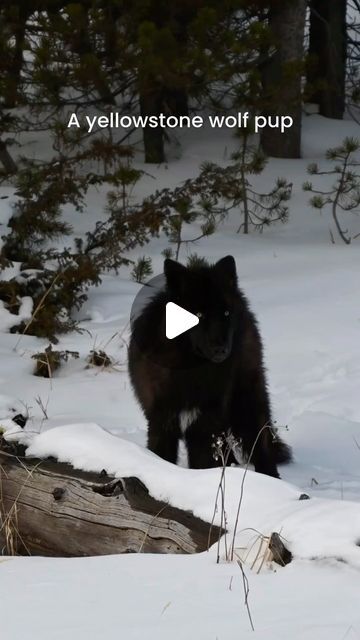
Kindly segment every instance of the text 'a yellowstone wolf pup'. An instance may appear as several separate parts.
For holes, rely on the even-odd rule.
[[[214,459],[213,437],[230,432],[241,444],[244,455],[250,457],[256,471],[279,478],[276,464],[291,461],[291,449],[276,435],[271,427],[271,413],[263,363],[261,339],[255,318],[244,295],[238,287],[235,260],[228,255],[213,265],[186,267],[170,259],[165,259],[164,268],[166,284],[145,306],[133,323],[129,354],[129,368],[132,384],[148,422],[148,448],[171,463],[177,463],[179,438],[183,438],[187,446],[189,466],[193,468],[209,468],[220,463]],[[173,302],[199,317],[199,324],[171,340],[167,339],[165,333],[165,312],[167,302]]]

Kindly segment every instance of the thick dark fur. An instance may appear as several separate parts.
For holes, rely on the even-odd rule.
[[[261,340],[255,318],[244,295],[238,288],[235,262],[232,256],[227,256],[214,265],[187,268],[171,260],[165,260],[166,289],[155,296],[134,323],[129,352],[129,369],[132,384],[148,422],[148,448],[163,458],[173,463],[177,462],[179,438],[183,437],[187,446],[189,466],[193,468],[207,468],[220,464],[213,458],[213,437],[229,431],[241,442],[244,455],[249,457],[258,436],[251,459],[256,471],[279,478],[277,464],[291,460],[291,449],[269,428],[261,429],[266,425],[271,426],[271,413],[263,363]],[[169,341],[165,336],[165,306],[169,300],[200,316],[199,325]],[[183,434],[180,426],[185,415],[187,419],[187,429]]]

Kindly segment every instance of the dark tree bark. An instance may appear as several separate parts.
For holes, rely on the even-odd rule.
[[[185,116],[189,115],[188,98],[187,93],[185,89],[175,88],[164,88],[164,110],[169,114],[177,116]]]
[[[269,26],[274,40],[275,52],[264,65],[262,71],[263,90],[265,104],[264,115],[290,115],[293,119],[293,126],[284,133],[280,133],[280,129],[267,127],[262,130],[261,141],[262,148],[267,155],[275,157],[292,158],[298,158],[301,154],[301,83],[306,9],[306,0],[287,0],[287,3],[278,4],[270,9],[268,18]]]
[[[10,175],[15,174],[17,171],[17,166],[7,149],[6,145],[0,138],[0,162],[3,166],[5,170],[6,173]]]
[[[149,74],[149,69],[140,79],[140,108],[142,116],[163,114],[178,116],[187,116],[189,112],[188,99],[191,87],[189,87],[190,80],[185,69],[181,70],[181,64],[178,64],[178,68],[174,70],[174,53],[172,52],[169,60],[166,47],[157,49],[160,43],[156,42],[155,47],[160,58],[160,64],[163,68],[162,74],[156,69]],[[184,0],[177,2],[162,3],[157,0],[150,0],[147,9],[147,15],[142,15],[142,20],[149,20],[160,30],[169,28],[178,48],[177,64],[181,59],[188,45],[189,37],[188,28],[202,4],[201,0]],[[145,127],[143,134],[143,138],[145,153],[145,162],[152,163],[160,163],[165,161],[164,144],[166,133],[165,129]]]
[[[140,92],[140,110],[142,116],[158,116],[163,113],[167,115],[183,116],[188,115],[188,96],[185,90],[181,89],[171,89],[166,87],[156,88],[155,86],[153,90]],[[143,137],[145,157],[145,163],[161,163],[165,161],[164,143],[165,137],[165,130],[160,127],[153,128],[146,125],[143,131]]]
[[[346,46],[346,0],[310,0],[310,21],[309,46],[310,62],[307,80],[311,101],[319,105],[320,114],[327,117],[338,119],[342,119],[344,113],[345,105]]]
[[[80,57],[87,54],[98,55],[89,36],[90,24],[89,11],[89,7],[83,6],[84,15],[84,19],[83,23],[79,25],[77,30],[74,33],[74,39],[72,47],[74,52],[78,54]],[[114,105],[115,101],[110,88],[105,77],[104,78],[101,74],[95,73],[93,80],[96,90],[102,102],[107,105]],[[56,16],[54,12],[48,10],[48,14]]]
[[[23,64],[23,51],[25,43],[26,28],[28,19],[31,14],[31,11],[25,3],[12,7],[14,15],[17,15],[17,19],[12,23],[12,27],[14,42],[13,52],[4,87],[4,106],[7,108],[13,108],[16,106],[18,99],[18,89],[20,82],[20,77]]]
[[[161,127],[151,128],[150,126],[146,126],[143,130],[143,138],[146,163],[161,163],[165,161],[164,148],[164,131]],[[155,87],[151,90],[140,90],[140,111],[142,116],[158,116],[162,111],[162,106],[163,102],[162,95],[162,90]]]

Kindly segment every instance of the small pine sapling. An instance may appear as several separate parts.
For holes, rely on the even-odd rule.
[[[236,232],[248,234],[252,228],[261,231],[267,226],[278,221],[284,223],[288,220],[288,208],[285,203],[291,198],[292,185],[284,178],[278,178],[270,191],[262,193],[256,190],[249,176],[262,174],[268,160],[258,146],[250,144],[250,130],[239,132],[240,144],[240,149],[232,155],[233,163],[224,168],[212,163],[206,163],[202,169],[203,176],[213,184],[213,188],[217,194],[227,205],[223,208],[226,212],[238,208],[243,219]]]
[[[143,256],[138,258],[132,269],[131,274],[132,279],[137,283],[144,284],[145,280],[153,274],[152,261],[150,257]]]
[[[314,208],[321,211],[325,206],[329,205],[331,210],[332,217],[338,234],[345,244],[350,244],[353,239],[357,238],[360,234],[351,235],[348,229],[344,229],[340,220],[341,212],[352,212],[358,214],[358,209],[360,205],[360,174],[357,169],[360,167],[360,163],[353,155],[360,150],[360,140],[350,137],[346,137],[341,145],[337,147],[328,149],[325,156],[327,160],[337,162],[332,169],[321,171],[316,163],[311,163],[307,168],[308,174],[315,176],[336,176],[336,181],[327,189],[316,189],[311,181],[306,181],[303,185],[303,190],[314,194],[308,203]],[[330,228],[330,233],[332,241],[334,242],[334,237]]]
[[[204,163],[197,177],[186,181],[174,190],[166,189],[156,193],[153,199],[158,209],[163,215],[163,229],[173,247],[168,248],[162,253],[167,257],[179,258],[180,250],[183,244],[194,243],[202,238],[213,234],[230,210],[239,207],[243,218],[238,230],[247,233],[253,228],[262,231],[264,227],[278,221],[285,222],[288,217],[288,208],[285,203],[291,198],[292,184],[283,178],[278,178],[270,192],[260,193],[254,187],[248,176],[261,174],[266,164],[266,159],[260,149],[249,143],[249,133],[242,133],[240,151],[233,155],[233,163],[225,168],[213,163]],[[192,236],[186,231],[190,225],[199,227],[199,233]]]
[[[269,192],[262,193],[255,190],[249,179],[249,175],[258,175],[262,173],[267,163],[267,159],[263,152],[257,147],[249,143],[249,132],[241,132],[239,135],[241,143],[239,151],[232,156],[235,162],[235,171],[237,170],[239,174],[242,192],[242,203],[243,220],[238,229],[238,233],[242,230],[244,234],[249,233],[249,228],[257,229],[262,231],[264,227],[276,222],[286,223],[288,219],[288,207],[284,204],[290,200],[293,185],[284,178],[280,177],[276,179],[275,184]]]
[[[223,208],[217,208],[217,199],[210,194],[209,186],[202,181],[201,173],[196,179],[186,181],[181,185],[172,190],[167,188],[155,194],[158,210],[162,210],[163,218],[162,228],[169,240],[171,246],[162,253],[167,257],[172,257],[178,261],[182,245],[194,243],[205,237],[212,235],[224,216]],[[197,227],[195,233],[193,227]]]
[[[195,243],[204,237],[212,235],[216,228],[215,220],[211,220],[207,213],[208,212],[201,212],[198,210],[191,210],[190,202],[188,203],[183,202],[182,205],[178,203],[176,212],[167,219],[164,226],[165,232],[168,237],[170,244],[174,245],[174,252],[170,252],[178,261],[181,248],[183,244]],[[188,237],[184,237],[184,230],[186,226],[196,222],[199,217],[204,218],[200,225],[199,233]]]
[[[209,262],[203,257],[195,253],[192,253],[194,254],[190,254],[187,258],[186,265],[189,268],[200,267],[204,267],[209,266]]]
[[[16,333],[25,333],[48,338],[53,344],[57,342],[57,334],[75,329],[77,324],[72,318],[72,311],[80,308],[86,299],[89,286],[100,284],[103,272],[117,270],[123,265],[128,265],[132,262],[126,255],[128,251],[149,241],[158,231],[163,219],[163,212],[158,210],[156,202],[148,198],[137,204],[132,202],[132,190],[143,173],[132,168],[127,157],[124,162],[115,169],[111,179],[114,189],[108,193],[106,210],[107,218],[97,222],[83,237],[74,239],[74,247],[60,249],[51,245],[54,240],[70,233],[71,229],[62,219],[61,206],[67,202],[74,204],[73,200],[78,194],[77,207],[80,211],[85,202],[78,191],[64,192],[60,189],[62,183],[51,173],[51,179],[44,180],[44,169],[22,173],[18,176],[21,197],[14,207],[14,214],[9,222],[10,232],[5,236],[1,253],[3,266],[12,261],[22,262],[19,275],[9,280],[0,280],[0,299],[14,317],[14,324],[9,331]],[[23,297],[31,297],[34,311],[28,323],[18,317]],[[35,196],[37,188],[42,190],[44,197]]]

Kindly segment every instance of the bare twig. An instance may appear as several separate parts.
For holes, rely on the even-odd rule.
[[[239,519],[240,511],[242,503],[244,492],[244,485],[246,477],[253,454],[258,441],[262,433],[266,429],[271,429],[271,425],[265,424],[259,431],[253,445],[245,467],[241,484],[237,511],[236,516],[231,547],[230,560],[233,560],[234,554],[235,541]]]
[[[240,560],[238,558],[237,563],[240,568],[242,576],[244,591],[244,603],[247,610],[248,616],[252,630],[255,631],[255,630],[249,605],[249,585],[247,577],[244,571],[243,566]]]
[[[48,420],[47,407],[48,407],[49,399],[48,397],[47,401],[45,406],[40,395],[39,396],[35,397],[35,400],[38,405],[40,408],[44,416],[44,420]]]
[[[152,525],[155,521],[158,516],[165,510],[165,508],[169,506],[169,502],[166,502],[161,508],[153,517],[148,526],[147,530],[144,535],[142,542],[139,548],[138,553],[141,553],[145,543],[150,531]]]
[[[41,309],[44,302],[56,282],[62,274],[58,272],[55,276],[47,290],[44,293],[28,322],[27,322],[14,347],[13,350],[16,351],[21,340],[23,336],[27,331],[31,325],[40,309]]]

